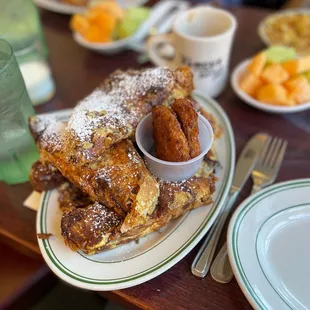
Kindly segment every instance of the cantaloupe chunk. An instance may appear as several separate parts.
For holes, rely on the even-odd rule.
[[[262,53],[257,54],[252,60],[248,66],[248,70],[253,74],[257,76],[259,76],[261,73],[266,63],[267,58],[264,52],[260,52]]]
[[[309,84],[306,77],[301,75],[298,75],[291,78],[285,82],[283,84],[284,87],[290,92],[294,90],[301,89],[302,89]]]
[[[288,97],[288,93],[286,89],[281,85],[277,84],[266,84],[258,89],[256,97],[259,101],[266,103],[278,105],[282,105],[289,106],[294,105],[294,101],[292,99]]]
[[[308,56],[306,57],[297,59],[284,62],[281,64],[286,71],[292,76],[306,71],[310,70],[310,56]]]
[[[70,23],[70,27],[73,31],[78,32],[83,36],[87,33],[89,27],[89,23],[87,19],[83,16],[78,14],[72,17]]]
[[[302,87],[298,87],[290,92],[289,94],[289,98],[293,100],[294,100],[295,103],[300,104],[310,101],[310,84],[306,84]]]
[[[242,77],[240,81],[240,88],[246,93],[251,96],[254,96],[257,90],[262,84],[262,82],[260,78],[248,71]]]
[[[293,100],[296,104],[299,104],[304,103],[310,101],[310,85],[306,77],[301,75],[299,75],[290,79],[283,84],[283,86],[287,89],[289,93],[288,97]]]
[[[268,83],[279,84],[283,83],[285,81],[289,78],[289,75],[280,64],[271,64],[264,69],[261,75],[261,78]]]

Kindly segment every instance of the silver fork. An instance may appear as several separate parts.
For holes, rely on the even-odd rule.
[[[277,176],[284,156],[287,145],[287,141],[277,138],[269,139],[264,147],[257,163],[252,173],[252,177],[253,185],[252,189],[251,194],[253,194],[265,187],[273,183]]]
[[[251,175],[253,184],[251,195],[262,189],[262,188],[274,183],[278,174],[285,152],[287,146],[287,142],[288,141],[273,137],[274,138],[268,137],[268,139],[264,145],[259,157],[258,161]],[[218,282],[223,283],[229,283],[233,277],[232,269],[229,261],[226,241],[225,243],[219,252],[212,265],[210,271],[212,278]]]

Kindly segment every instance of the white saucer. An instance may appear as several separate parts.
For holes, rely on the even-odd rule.
[[[303,310],[310,309],[310,196],[310,178],[276,184],[250,197],[241,204],[235,212],[229,224],[227,239],[230,262],[237,280],[246,297],[255,309],[280,310],[294,309]]]

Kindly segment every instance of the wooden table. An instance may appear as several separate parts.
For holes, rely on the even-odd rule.
[[[42,20],[50,55],[50,62],[56,83],[57,91],[55,98],[48,103],[37,108],[37,112],[41,112],[74,106],[77,101],[92,91],[109,73],[118,68],[138,68],[135,52],[127,51],[115,56],[104,56],[96,54],[77,45],[73,40],[68,27],[68,17],[48,12],[41,12]],[[198,279],[191,275],[190,268],[193,259],[199,247],[199,244],[188,256],[164,274],[148,282],[133,288],[102,294],[128,306],[155,309],[252,309],[243,295],[235,280],[226,285],[219,284],[212,280],[209,276],[203,280]],[[303,128],[302,122],[310,118],[310,111],[288,116],[267,114],[249,107],[236,97],[229,84],[224,92],[217,100],[227,113],[233,126],[238,154],[250,136],[260,131],[264,131],[285,138],[290,142],[285,159],[277,181],[301,178],[310,176],[310,152],[309,135]],[[36,213],[22,206],[24,200],[31,191],[30,184],[11,186],[0,184],[0,239],[19,249],[33,255],[40,256],[35,231],[35,221]],[[246,8],[236,8],[231,10],[238,20],[238,28],[234,44],[231,64],[232,68],[240,61],[260,50],[263,46],[256,33],[257,26],[260,20],[267,15],[268,11]],[[249,184],[242,193],[242,199],[249,193]]]

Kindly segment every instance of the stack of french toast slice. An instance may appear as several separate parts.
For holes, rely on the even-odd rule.
[[[73,250],[81,250],[88,254],[94,254],[140,238],[156,230],[192,209],[211,203],[216,180],[213,174],[214,157],[207,155],[198,174],[188,180],[173,182],[158,179],[148,170],[134,142],[135,130],[140,120],[156,105],[170,106],[175,99],[189,97],[193,90],[193,76],[188,66],[175,69],[163,68],[147,69],[139,71],[116,71],[88,96],[76,105],[68,122],[61,122],[49,116],[38,116],[30,118],[30,128],[40,152],[40,160],[33,165],[30,176],[33,188],[39,192],[59,188],[59,205],[63,213],[61,221],[61,230],[65,243]]]

